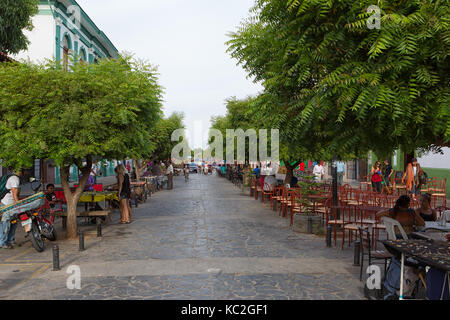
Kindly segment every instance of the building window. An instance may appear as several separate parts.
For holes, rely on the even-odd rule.
[[[81,63],[85,63],[87,62],[86,55],[85,51],[83,50],[81,50],[80,53],[80,61]]]

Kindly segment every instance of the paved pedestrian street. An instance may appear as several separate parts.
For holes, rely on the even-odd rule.
[[[103,227],[103,238],[96,238],[95,226],[81,226],[86,232],[85,241],[86,251],[78,251],[78,241],[56,241],[60,248],[61,271],[52,271],[52,242],[46,242],[46,250],[41,253],[36,252],[29,241],[24,242],[22,229],[18,227],[17,238],[18,245],[12,250],[0,250],[0,299],[205,299],[363,299],[362,284],[359,280],[359,268],[353,266],[352,249],[327,248],[323,237],[292,232],[287,219],[280,218],[277,212],[246,194],[222,177],[191,174],[191,179],[187,184],[182,177],[174,177],[174,190],[158,192],[137,208],[133,208],[133,223],[129,225],[118,224],[119,214],[117,210],[113,215],[113,222]],[[79,266],[81,273],[81,289],[68,289],[66,282],[71,275],[66,272],[70,265]],[[58,229],[62,223],[57,220]]]

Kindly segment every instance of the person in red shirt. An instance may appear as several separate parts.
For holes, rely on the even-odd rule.
[[[381,194],[382,171],[381,173],[381,163],[378,161],[377,160],[371,170],[371,175],[372,177],[371,180],[374,193],[375,191]]]
[[[303,172],[305,171],[305,163],[303,162],[301,162],[299,166],[299,170]]]

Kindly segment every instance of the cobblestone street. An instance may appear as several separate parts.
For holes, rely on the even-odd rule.
[[[276,212],[245,194],[222,177],[191,174],[191,180],[186,184],[183,177],[176,177],[174,190],[158,192],[133,211],[134,222],[129,225],[118,224],[119,216],[117,210],[113,215],[113,222],[103,227],[103,238],[96,238],[95,226],[82,226],[87,231],[85,252],[78,252],[78,241],[57,241],[60,248],[61,271],[52,271],[52,243],[47,242],[44,253],[37,253],[31,246],[31,242],[23,242],[23,229],[17,228],[17,243],[24,243],[13,250],[0,250],[0,299],[218,299],[363,299],[362,284],[359,280],[359,268],[352,266],[353,257],[351,248],[327,248],[323,237],[292,232],[287,219],[280,218]],[[81,289],[68,290],[66,286],[68,275],[66,271],[71,264],[81,268]],[[62,223],[57,220],[58,229]]]

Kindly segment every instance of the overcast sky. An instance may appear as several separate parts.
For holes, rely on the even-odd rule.
[[[151,63],[159,66],[160,83],[165,89],[164,113],[168,115],[175,111],[185,112],[185,124],[189,131],[193,132],[194,123],[200,120],[205,133],[209,127],[211,117],[226,114],[224,99],[233,96],[240,98],[255,94],[263,88],[246,77],[247,75],[226,52],[227,33],[236,29],[242,19],[246,18],[254,0],[83,0],[77,0],[80,5],[96,24],[109,38],[119,51],[127,51],[135,53],[137,57],[148,59]],[[197,147],[201,144],[198,138],[191,137],[191,146]]]

